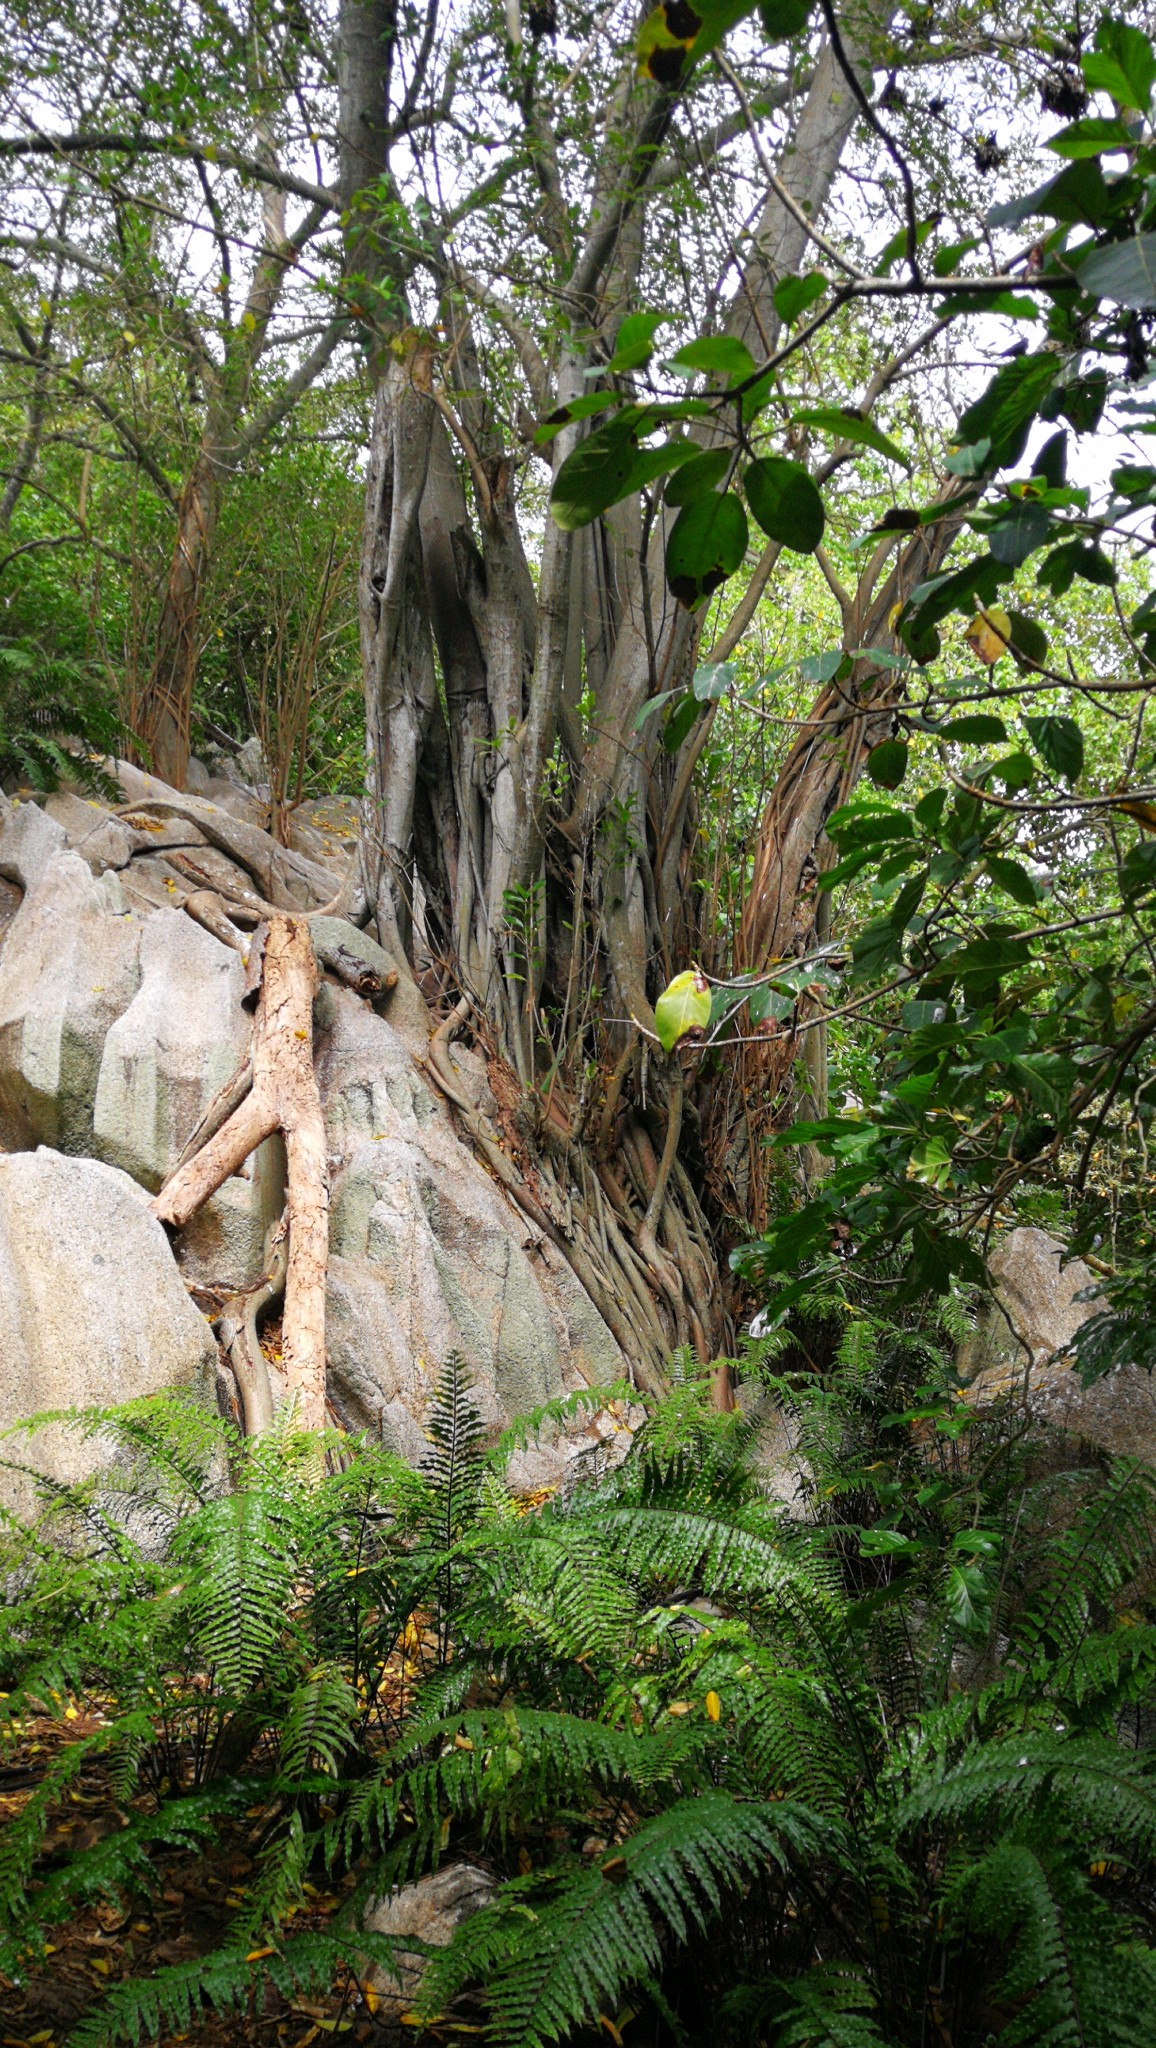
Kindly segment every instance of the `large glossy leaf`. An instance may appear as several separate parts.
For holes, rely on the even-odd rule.
[[[1019,862],[1006,857],[992,854],[987,857],[985,864],[989,875],[996,884],[1016,902],[1026,907],[1032,906],[1038,901],[1039,892],[1030,874]]]
[[[790,327],[828,290],[828,279],[822,271],[813,270],[805,275],[785,277],[776,285],[773,296],[774,306],[780,318]]]
[[[1046,764],[1071,784],[1078,780],[1084,766],[1084,741],[1079,725],[1071,718],[1059,715],[1025,716],[1025,724],[1035,746]]]
[[[979,399],[964,412],[958,424],[958,439],[965,444],[974,444],[984,437],[991,441],[991,466],[997,469],[1018,459],[1030,422],[1061,368],[1054,353],[1042,351],[1018,357],[1002,366]]]
[[[754,373],[756,365],[744,343],[732,336],[721,335],[701,338],[688,344],[669,359],[669,366],[677,370],[706,373],[724,376],[730,381],[738,381]]]
[[[802,31],[806,25],[812,10],[813,0],[759,0],[758,12],[764,32],[769,42],[774,43],[786,40]]]
[[[825,525],[825,513],[821,496],[812,479],[801,465],[785,457],[767,456],[752,462],[744,473],[743,484],[752,513],[768,537],[799,553],[812,553],[820,545]]]
[[[734,494],[706,493],[682,508],[667,541],[666,571],[669,587],[679,601],[692,610],[741,566],[748,542],[748,523],[742,505]]]
[[[620,373],[644,366],[653,355],[653,339],[655,332],[668,316],[657,312],[644,312],[626,316],[617,333],[614,354],[606,367],[610,373]]]
[[[1148,232],[1097,249],[1080,264],[1077,274],[1081,287],[1091,294],[1122,306],[1144,310],[1156,307],[1156,233]]]
[[[732,460],[731,450],[726,447],[704,451],[680,467],[667,486],[665,494],[667,504],[679,506],[688,503],[691,499],[717,486],[725,476]]]
[[[655,1029],[664,1050],[669,1053],[689,1031],[705,1029],[711,1014],[711,998],[709,986],[698,970],[688,969],[674,977],[660,996],[655,1006]]]
[[[1090,87],[1107,93],[1122,106],[1143,114],[1147,113],[1156,76],[1156,55],[1148,38],[1142,31],[1126,22],[1104,17],[1096,30],[1094,49],[1083,56],[1081,66],[1085,79]]]
[[[991,554],[1000,564],[1016,567],[1046,542],[1051,519],[1046,508],[1030,500],[1021,500],[988,532],[988,543]]]
[[[909,757],[909,751],[905,742],[896,737],[880,742],[867,753],[866,768],[869,779],[879,787],[889,790],[898,788],[906,775]]]
[[[1130,148],[1133,144],[1134,138],[1125,123],[1119,119],[1091,116],[1074,122],[1049,141],[1047,147],[1058,155],[1074,159]]]
[[[554,481],[549,505],[556,523],[565,530],[575,530],[589,523],[616,503],[685,462],[693,460],[700,451],[687,439],[673,439],[654,447],[640,447],[637,438],[637,415],[632,418],[619,418],[592,432],[563,462]]]
[[[737,672],[736,664],[730,660],[718,663],[704,664],[697,668],[692,680],[692,693],[699,702],[717,701],[731,688]]]
[[[545,416],[535,429],[534,438],[536,444],[541,445],[549,442],[568,425],[616,407],[620,402],[617,393],[603,391],[591,391],[583,394]]]
[[[911,464],[896,443],[884,434],[868,419],[851,409],[820,406],[802,410],[792,415],[795,421],[816,426],[822,430],[837,437],[868,448],[909,469]]]

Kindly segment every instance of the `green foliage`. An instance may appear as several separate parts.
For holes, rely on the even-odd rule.
[[[1147,1472],[1033,1469],[1020,1445],[961,1405],[927,1335],[864,1315],[836,1285],[805,1307],[807,1345],[829,1365],[802,1368],[796,1340],[754,1346],[742,1365],[791,1416],[804,1486],[793,1520],[761,1488],[756,1414],[714,1412],[707,1379],[685,1357],[618,1468],[519,1514],[486,1459],[462,1361],[448,1361],[431,1411],[426,1469],[413,1473],[369,1445],[321,1479],[291,1437],[248,1445],[183,1401],[77,1417],[132,1459],[112,1482],[44,1491],[39,1521],[7,1528],[2,1656],[8,1718],[94,1688],[110,1709],[105,1727],[64,1745],[3,1843],[4,1968],[29,1955],[79,1902],[147,1891],[155,1847],[208,1848],[232,1815],[260,1806],[277,1817],[220,1946],[205,1958],[117,1984],[76,2030],[77,2048],[149,2039],[210,2009],[238,2012],[264,1973],[281,1991],[324,1990],[339,1965],[389,1967],[390,1943],[359,1928],[361,1903],[451,1857],[488,1863],[498,1889],[430,1962],[419,1998],[428,2015],[481,1995],[486,2035],[506,2048],[536,2048],[633,2010],[692,2041],[917,2046],[933,2018],[959,2044],[1146,2040],[1156,2019],[1148,1897],[1156,1862],[1156,1811],[1148,1754],[1133,1741],[1156,1682],[1156,1630],[1135,1587],[1150,1558],[1156,1490]],[[126,1825],[44,1864],[44,1818],[96,1755],[114,1767]],[[361,1882],[324,1932],[293,1928],[309,1869]]]
[[[115,787],[101,765],[104,758],[116,752],[121,735],[120,721],[91,673],[80,663],[65,656],[48,654],[36,641],[20,640],[0,641],[0,777],[40,792],[53,791],[62,780],[77,782],[97,794],[107,794]]]

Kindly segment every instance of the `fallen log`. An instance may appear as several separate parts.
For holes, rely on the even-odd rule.
[[[250,949],[250,968],[260,976],[251,1052],[252,1085],[221,1122],[181,1163],[150,1205],[156,1217],[174,1230],[180,1230],[265,1138],[280,1129],[286,1148],[288,1242],[283,1333],[283,1357],[287,1386],[301,1430],[321,1431],[325,1424],[325,1293],[328,1257],[329,1189],[325,1134],[312,1050],[312,1005],[319,978],[308,918],[277,913],[262,930],[263,946]]]

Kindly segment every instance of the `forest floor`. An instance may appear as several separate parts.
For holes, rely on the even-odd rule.
[[[114,1985],[207,1954],[222,1942],[254,1865],[250,1852],[274,1815],[254,1807],[219,1837],[211,1854],[163,1848],[153,1857],[153,1882],[122,1912],[110,1903],[79,1904],[68,1924],[56,1930],[46,1958],[31,1962],[26,1978],[0,1976],[0,2043],[5,2048],[66,2048],[71,2030]],[[375,1993],[347,1972],[324,1998],[286,2000],[270,1985],[262,1986],[249,2013],[199,2019],[183,2031],[161,2033],[154,2048],[304,2048],[340,2035],[352,2045],[396,2042],[399,2030],[374,2018]],[[99,1710],[79,1702],[66,1707],[64,1720],[48,1716],[24,1719],[0,1753],[0,1830],[17,1817],[62,1746],[99,1730]],[[50,1869],[55,1855],[85,1847],[122,1825],[125,1807],[113,1788],[108,1761],[94,1756],[51,1810],[40,1863]],[[355,1883],[353,1876],[331,1890],[305,1885],[305,1902],[286,1928],[295,1933],[323,1925]],[[145,1811],[149,1801],[132,1802]]]

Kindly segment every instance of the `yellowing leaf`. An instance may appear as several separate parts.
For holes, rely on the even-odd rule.
[[[708,1719],[715,1724],[720,1720],[721,1710],[721,1704],[719,1696],[713,1689],[706,1693],[705,1708]]]
[[[1007,651],[1012,635],[1012,624],[1008,613],[1000,607],[994,606],[980,610],[970,622],[965,635],[966,643],[978,660],[990,667]]]
[[[655,1022],[658,1039],[667,1053],[671,1052],[679,1041],[691,1031],[704,1029],[710,1019],[711,1001],[709,986],[699,970],[691,968],[675,976],[658,999],[655,1008]]]

